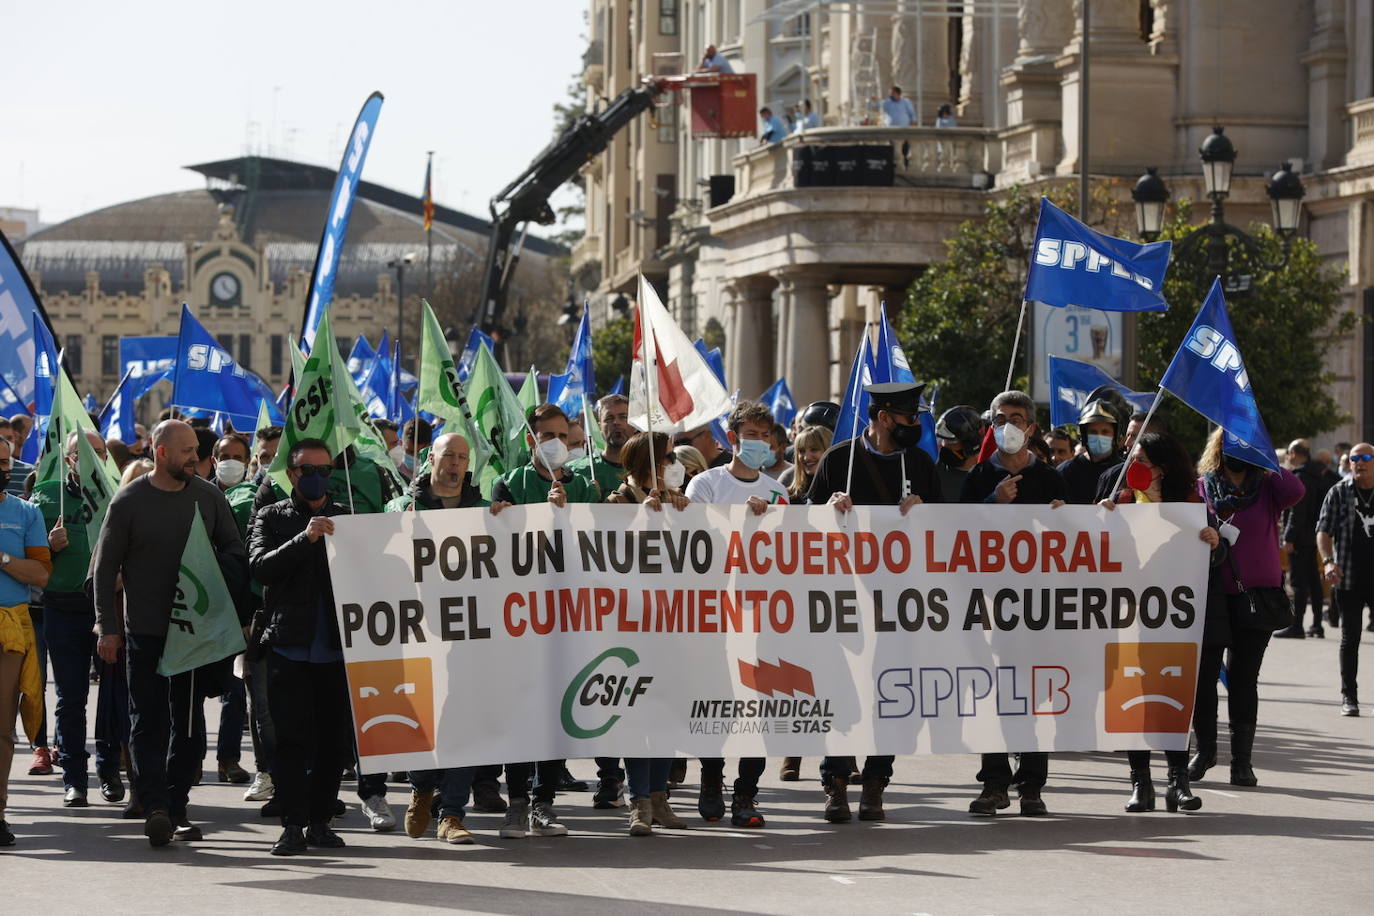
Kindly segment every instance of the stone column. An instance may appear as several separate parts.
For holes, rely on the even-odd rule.
[[[1337,0],[1317,0],[1313,5],[1314,27],[1307,51],[1301,58],[1309,73],[1308,89],[1309,97],[1308,159],[1318,170],[1341,165],[1346,151],[1346,78],[1348,53],[1344,33],[1344,3]]]
[[[730,310],[732,317],[727,344],[728,353],[726,366],[728,386],[731,392],[738,389],[743,397],[755,397],[767,388],[776,377],[774,373],[774,355],[772,351],[771,284],[763,277],[747,277],[732,281],[724,287],[731,298]]]
[[[791,269],[774,272],[787,299],[785,335],[787,346],[779,374],[786,378],[797,404],[829,399],[830,341],[829,300],[826,281],[821,275]]]
[[[925,126],[933,124],[934,112],[940,103],[953,100],[948,98],[949,57],[947,43],[948,17],[914,12],[896,13],[891,20],[891,83],[901,86],[905,97],[909,99],[916,111],[918,123]],[[886,97],[889,86],[883,85],[881,96]]]
[[[998,180],[1000,186],[1031,180],[1053,169],[1057,161],[1057,140],[1060,121],[1060,75],[1055,64],[1073,33],[1073,0],[1019,0],[1017,26],[1020,42],[1012,66],[1000,77],[1005,99],[1005,129],[1002,133],[1004,169]]]

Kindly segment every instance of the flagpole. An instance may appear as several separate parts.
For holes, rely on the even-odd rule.
[[[868,322],[864,328],[864,337],[856,354],[855,383],[849,395],[854,408],[854,415],[852,420],[850,441],[851,445],[848,464],[845,493],[849,494],[852,487],[852,481],[855,453],[859,445],[857,441],[858,435],[858,409],[859,401],[858,392],[862,376],[862,366],[858,365],[863,355],[872,323]]]
[[[1027,309],[1027,300],[1023,299],[1021,306],[1016,330],[1013,342],[1013,348],[1009,365],[1008,370],[1007,378],[1004,390],[1010,390],[1014,374],[1019,343],[1023,328]]]
[[[348,492],[350,513],[356,514],[354,504],[353,490],[351,484],[351,476],[349,463],[347,453],[347,446],[342,453],[345,475],[346,485]]]
[[[1140,436],[1144,435],[1154,414],[1162,399],[1165,390],[1160,386],[1141,426],[1139,434],[1123,461],[1121,470],[1108,497],[1114,504],[1132,458],[1138,449]]]
[[[429,221],[431,225],[426,227],[427,258],[426,269],[426,290],[428,294],[433,295],[432,277],[432,217]],[[427,182],[426,193],[428,197],[428,205],[432,211],[433,208],[432,171],[432,159],[435,151],[428,151],[427,176],[429,180]]]
[[[644,356],[642,367],[645,377],[646,405],[646,431],[649,437],[649,447],[651,470],[651,486],[650,495],[658,489],[657,463],[654,459],[652,416],[654,407],[658,402],[658,395],[652,380],[656,378],[657,370],[657,351],[653,328],[644,305],[643,287],[648,283],[640,274],[640,301],[637,306]],[[650,374],[649,365],[652,360],[654,371]]]

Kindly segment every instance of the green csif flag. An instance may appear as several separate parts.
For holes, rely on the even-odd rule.
[[[512,390],[489,347],[484,342],[479,348],[467,386],[468,399],[473,410],[474,420],[481,436],[489,442],[495,453],[480,477],[483,495],[489,497],[491,485],[495,477],[524,464],[528,456],[528,450],[525,444],[525,417],[524,408]]]
[[[492,445],[478,430],[464,387],[459,381],[456,366],[437,318],[427,301],[422,300],[421,358],[417,399],[417,408],[445,420],[445,432],[462,431],[468,440],[471,450],[470,468],[474,478],[479,480],[493,453]]]
[[[246,645],[230,594],[222,575],[204,522],[198,509],[193,514],[182,557],[165,645],[156,672],[168,678],[245,651]]]
[[[286,412],[281,443],[269,470],[269,476],[288,494],[292,488],[286,472],[290,452],[298,441],[309,438],[321,439],[335,456],[341,454],[358,436],[360,426],[358,418],[339,380],[348,378],[332,332],[329,309],[325,308],[315,337],[316,343],[297,377],[295,395]]]
[[[259,408],[255,425],[252,431],[252,437],[255,441],[259,431],[273,425],[267,405],[267,398],[260,399]]]
[[[79,482],[88,544],[93,546],[98,543],[100,531],[116,486],[110,479],[105,467],[83,430],[77,437],[77,474]]]

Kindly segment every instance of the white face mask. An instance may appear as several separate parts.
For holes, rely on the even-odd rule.
[[[215,463],[215,475],[218,482],[226,487],[236,485],[244,480],[246,473],[246,466],[244,462],[232,459],[222,459]]]
[[[542,467],[556,471],[562,468],[568,461],[569,453],[565,443],[560,439],[556,438],[540,443],[538,447],[539,453],[537,464]]]
[[[570,463],[586,458],[587,452],[586,448],[580,446],[567,451],[567,462]]]
[[[407,456],[403,445],[399,444],[389,449],[387,455],[398,468],[403,467]]]
[[[686,474],[683,466],[679,460],[666,466],[662,476],[662,485],[671,489],[680,489],[685,481]]]
[[[1025,444],[1026,438],[1026,433],[1010,423],[995,428],[994,435],[999,450],[1006,454],[1015,454],[1021,451]]]

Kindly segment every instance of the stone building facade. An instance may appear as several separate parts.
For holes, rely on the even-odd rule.
[[[1176,197],[1201,197],[1199,144],[1220,123],[1240,153],[1226,216],[1239,226],[1268,219],[1263,177],[1289,161],[1307,189],[1299,234],[1312,239],[1330,265],[1347,272],[1346,308],[1374,315],[1374,0],[1263,0],[1231,5],[1202,0],[853,0],[591,0],[594,41],[598,22],[616,23],[625,42],[640,37],[629,11],[671,12],[677,24],[677,49],[689,66],[714,42],[740,72],[758,73],[760,101],[778,110],[810,98],[824,125],[763,147],[753,140],[695,140],[679,122],[669,169],[665,139],[650,176],[623,162],[614,172],[616,195],[587,194],[602,226],[626,219],[644,190],[674,185],[664,245],[600,245],[601,256],[615,258],[615,269],[600,278],[600,294],[633,293],[626,279],[641,269],[666,292],[669,304],[689,334],[717,325],[724,333],[730,384],[750,396],[785,375],[799,400],[832,396],[841,385],[858,339],[882,300],[898,304],[918,271],[943,255],[944,241],[962,221],[980,213],[989,195],[1080,173],[1081,3],[1090,2],[1088,172],[1133,181],[1149,166],[1157,167]],[[1334,394],[1354,420],[1324,440],[1374,437],[1374,332],[1366,325],[1339,343],[1333,354]],[[890,178],[837,185],[806,181],[808,155],[816,148],[879,148],[894,161]],[[874,100],[895,82],[917,106],[918,126],[881,127]],[[959,127],[932,127],[936,106],[951,103]],[[712,178],[734,180],[729,199],[707,194]],[[626,57],[619,86],[649,70]],[[600,158],[588,166],[589,175],[606,170]]]

